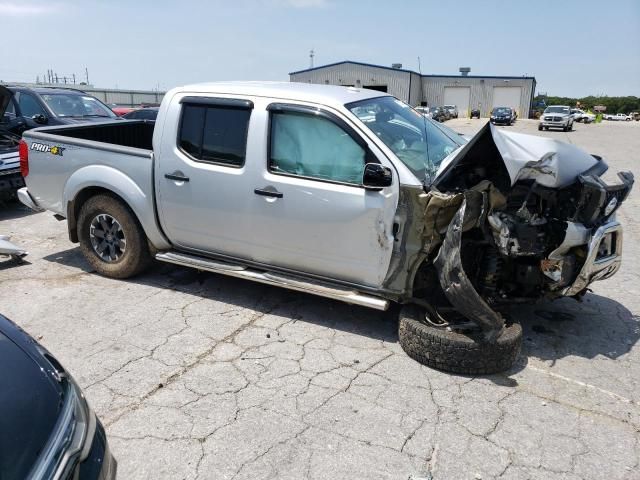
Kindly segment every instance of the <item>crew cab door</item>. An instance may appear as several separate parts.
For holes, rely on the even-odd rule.
[[[392,185],[384,188],[368,189],[363,184],[363,172],[366,163],[380,163],[391,168],[391,164],[375,146],[367,142],[348,119],[338,112],[309,105],[273,103],[266,110],[266,156],[255,179],[251,205],[251,219],[255,259],[267,264],[369,286],[380,286],[387,274],[393,246],[393,225],[399,189],[395,172]]]
[[[247,138],[254,104],[249,100],[238,98],[212,98],[200,96],[185,96],[173,100],[163,118],[166,128],[163,132],[160,149],[156,152],[155,181],[160,224],[173,245],[183,248],[246,257],[250,249],[252,236],[247,216],[252,195],[246,176],[247,165],[251,154],[247,152]]]

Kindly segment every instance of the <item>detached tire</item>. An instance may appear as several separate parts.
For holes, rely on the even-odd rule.
[[[151,263],[151,257],[145,233],[132,211],[122,201],[108,194],[102,194],[89,198],[81,208],[78,218],[78,236],[80,243],[80,248],[86,260],[98,273],[107,277],[121,279],[128,278],[144,271]]]
[[[424,365],[447,372],[470,375],[483,375],[501,372],[510,368],[516,360],[520,351],[522,340],[522,329],[520,325],[515,323],[506,326],[496,341],[492,343],[484,341],[481,333],[474,333],[464,334],[433,326],[419,320],[420,309],[413,305],[404,305],[400,311],[399,328],[399,342],[405,352],[413,359]]]

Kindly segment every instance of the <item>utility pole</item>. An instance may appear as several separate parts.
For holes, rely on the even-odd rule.
[[[314,61],[315,53],[313,49],[311,49],[310,52],[309,56],[310,58],[310,68],[314,68]]]
[[[86,83],[89,84],[89,81],[88,68],[85,67],[85,75]]]
[[[73,79],[73,83],[75,86],[76,82],[76,77],[75,72],[73,75],[72,73]]]

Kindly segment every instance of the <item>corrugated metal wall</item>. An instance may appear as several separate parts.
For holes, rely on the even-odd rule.
[[[420,88],[419,75],[410,80],[412,73],[402,70],[395,70],[347,63],[290,74],[290,81],[295,82],[363,87],[372,86],[387,86],[387,92],[406,102],[410,102],[410,82],[412,91]]]
[[[369,85],[386,85],[389,93],[414,106],[427,102],[429,106],[440,106],[444,104],[444,87],[470,87],[470,95],[469,108],[477,108],[480,104],[481,116],[488,117],[493,106],[493,87],[522,87],[519,105],[514,105],[520,118],[528,118],[535,88],[535,79],[528,77],[476,77],[424,75],[405,70],[398,70],[370,65],[345,62],[290,74],[290,81],[295,82],[365,87]]]
[[[422,87],[422,83],[420,75],[416,73],[411,73],[411,85],[408,103],[413,106],[418,106],[423,102]]]
[[[107,104],[116,104],[122,106],[136,106],[142,104],[158,104],[161,102],[165,92],[144,91],[136,90],[123,90],[107,89],[83,88],[80,86],[79,88]]]
[[[480,108],[482,117],[488,117],[493,106],[493,87],[522,87],[519,107],[515,107],[518,111],[519,118],[528,118],[536,82],[531,78],[502,78],[449,76],[451,77],[424,76],[422,80],[423,96],[430,106],[438,106],[444,104],[444,87],[461,87],[466,86],[470,87],[470,108]]]

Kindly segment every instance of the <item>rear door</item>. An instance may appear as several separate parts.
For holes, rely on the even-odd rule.
[[[163,132],[161,146],[158,152],[155,176],[157,198],[161,225],[172,243],[182,248],[222,253],[237,256],[246,256],[250,248],[251,238],[247,215],[252,195],[245,177],[247,166],[251,161],[247,156],[247,137],[252,117],[253,105],[251,100],[240,98],[185,97],[172,103],[165,117],[166,125],[171,127]]]
[[[387,272],[393,247],[393,225],[398,195],[397,174],[392,186],[377,190],[363,188],[362,179],[365,163],[373,162],[392,167],[387,159],[361,136],[348,119],[335,112],[309,105],[281,103],[271,103],[267,110],[267,150],[255,182],[251,205],[251,219],[254,247],[254,258],[261,262],[291,269],[370,286],[381,286]]]

